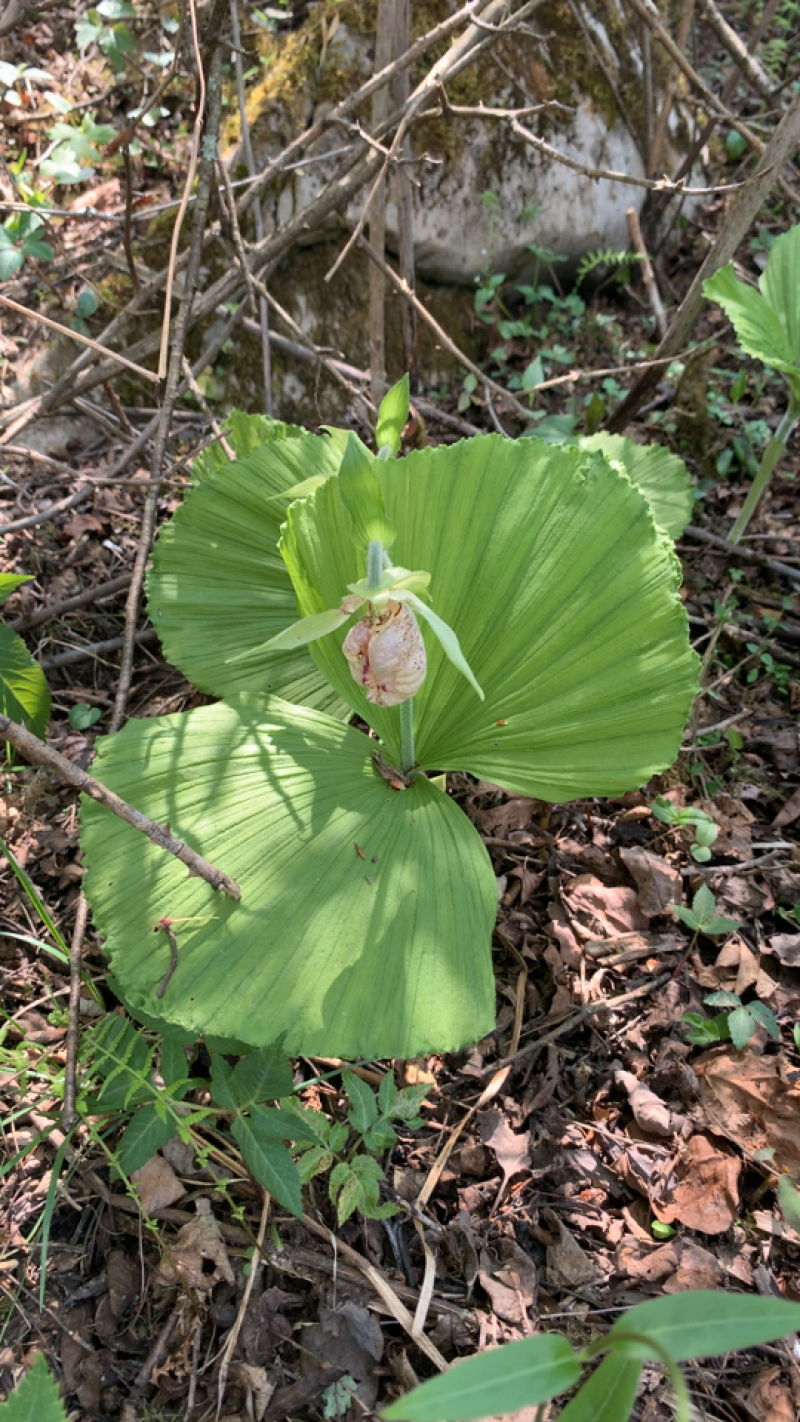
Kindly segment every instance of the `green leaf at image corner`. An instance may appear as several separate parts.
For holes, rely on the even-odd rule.
[[[67,1422],[67,1413],[60,1397],[58,1387],[49,1369],[43,1354],[38,1354],[25,1376],[0,1407],[0,1417],[5,1422]]]
[[[607,1338],[612,1343],[616,1333],[651,1334],[671,1357],[678,1362],[726,1353],[776,1340],[800,1329],[800,1305],[776,1298],[704,1290],[685,1292],[650,1300],[629,1310],[616,1321]],[[648,1350],[645,1343],[630,1341],[616,1345],[629,1357],[658,1359],[657,1350]]]
[[[4,604],[8,598],[18,587],[25,583],[33,580],[33,575],[4,574],[0,574],[0,607]]]
[[[41,668],[31,655],[22,639],[7,626],[0,626],[0,710],[14,721],[24,724],[33,734],[41,738],[45,735],[50,712],[51,699],[46,680]]]
[[[581,1368],[567,1340],[555,1332],[519,1340],[458,1362],[446,1372],[425,1383],[383,1410],[380,1415],[390,1422],[469,1422],[473,1419],[488,1418],[542,1403],[574,1385],[580,1377]]]
[[[241,902],[226,899],[130,827],[88,799],[82,807],[85,889],[114,972],[133,1011],[159,1013],[196,1035],[235,1036],[261,1048],[285,1033],[285,1052],[358,1058],[419,1056],[433,1049],[450,1050],[481,1038],[495,1022],[490,944],[496,909],[496,885],[490,859],[476,831],[459,807],[420,776],[403,791],[394,792],[372,765],[372,743],[363,734],[319,713],[268,698],[245,697],[175,716],[130,722],[116,736],[99,739],[95,774],[110,788],[192,845],[242,885]],[[151,931],[166,910],[174,918],[179,960],[162,998],[154,997],[170,958],[162,935]]]
[[[646,497],[600,455],[531,440],[509,441],[486,435],[446,447],[413,452],[401,461],[375,461],[388,515],[399,527],[392,555],[399,566],[429,570],[431,607],[456,633],[463,655],[486,696],[482,703],[424,626],[429,673],[414,700],[417,762],[425,769],[459,768],[516,792],[558,802],[591,794],[611,795],[639,784],[674,760],[697,685],[698,660],[689,645],[686,615],[678,597],[679,566],[666,535],[656,530]],[[313,496],[289,507],[280,543],[303,616],[338,604],[342,586],[363,577],[363,558],[353,546],[334,480],[325,482]],[[389,764],[401,763],[397,712],[370,704],[342,657],[343,629],[312,645],[310,656],[342,697],[380,735]]]

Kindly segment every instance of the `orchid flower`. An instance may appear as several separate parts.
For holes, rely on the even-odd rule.
[[[268,650],[291,650],[318,639],[335,630],[366,605],[368,613],[350,629],[342,648],[355,680],[366,689],[367,699],[374,704],[385,706],[399,705],[414,696],[424,680],[427,668],[424,644],[415,614],[427,621],[437,637],[447,657],[468,680],[483,701],[484,694],[461,651],[456,633],[422,601],[417,593],[426,591],[431,574],[389,565],[383,569],[377,582],[366,578],[347,586],[348,590],[338,607],[305,617],[272,638],[265,646]]]

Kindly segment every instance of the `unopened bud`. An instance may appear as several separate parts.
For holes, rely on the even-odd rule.
[[[354,625],[345,639],[342,649],[349,663],[354,680],[365,688],[368,701],[381,706],[399,705],[414,696],[424,681],[427,667],[424,642],[413,611],[403,604],[390,599],[385,609],[379,614],[371,610],[371,614]]]

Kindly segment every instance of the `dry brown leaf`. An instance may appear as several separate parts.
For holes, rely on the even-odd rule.
[[[556,1236],[555,1240],[547,1249],[547,1277],[550,1284],[565,1288],[582,1288],[596,1284],[604,1280],[606,1275],[596,1262],[580,1246],[553,1211],[544,1209],[541,1216]]]
[[[478,829],[487,834],[505,838],[511,830],[524,829],[531,819],[534,810],[540,803],[527,797],[514,797],[498,805],[479,811],[475,818]]]
[[[501,1238],[494,1249],[482,1249],[480,1255],[479,1281],[491,1300],[494,1313],[505,1322],[517,1326],[524,1326],[528,1318],[528,1309],[532,1306],[537,1295],[537,1271],[533,1260],[511,1239]]]
[[[529,1146],[530,1142],[528,1132],[516,1134],[510,1128],[500,1108],[492,1107],[478,1114],[477,1119],[482,1141],[494,1151],[504,1177],[503,1186],[505,1187],[513,1176],[528,1168],[530,1164]]]
[[[719,1289],[724,1283],[724,1271],[713,1254],[691,1241],[684,1239],[676,1239],[655,1249],[649,1248],[640,1241],[624,1240],[617,1252],[617,1268],[629,1277],[645,1282],[655,1283],[662,1282],[662,1290],[668,1294],[697,1289]]]
[[[698,805],[719,825],[719,834],[714,846],[713,852],[715,856],[723,856],[746,860],[752,858],[752,835],[751,826],[754,821],[754,816],[745,803],[724,793],[718,795],[712,800],[701,800]]]
[[[373,1367],[382,1357],[384,1344],[380,1323],[365,1307],[351,1302],[346,1302],[336,1309],[319,1306],[319,1323],[303,1330],[303,1352],[301,1356],[301,1366],[304,1373],[315,1370],[318,1359],[327,1365],[343,1368],[356,1382],[355,1392],[368,1409],[373,1407],[378,1395],[378,1383]]]
[[[776,955],[783,964],[790,967],[800,967],[800,934],[792,933],[779,933],[771,936],[767,941],[763,951]]]
[[[796,1411],[790,1390],[781,1379],[781,1369],[778,1365],[765,1369],[757,1374],[747,1391],[738,1394],[749,1414],[759,1422],[796,1422]]]
[[[774,1151],[773,1163],[777,1170],[787,1170],[795,1180],[800,1178],[800,1086],[791,1079],[791,1069],[782,1053],[775,1056],[757,1056],[751,1052],[740,1054],[728,1047],[712,1049],[694,1062],[701,1093],[701,1109],[708,1126],[734,1143],[750,1156],[769,1147]]]
[[[779,829],[794,823],[800,816],[800,786],[793,793],[775,817],[772,823],[772,828]]]
[[[720,989],[734,992],[741,996],[751,987],[755,987],[756,995],[761,999],[769,998],[774,993],[776,984],[762,966],[759,960],[740,936],[734,933],[723,945],[713,966],[709,967],[698,966],[695,975],[700,985],[715,991]]]
[[[669,905],[683,902],[682,878],[679,871],[662,858],[642,849],[622,847],[618,853],[636,883],[637,900],[642,913],[648,918],[666,913]]]
[[[730,1228],[738,1214],[738,1183],[741,1167],[739,1159],[729,1153],[724,1153],[705,1136],[695,1135],[689,1142],[676,1161],[669,1186],[652,1202],[654,1211],[659,1219],[667,1224],[677,1220],[703,1234],[719,1234]]]
[[[167,1254],[163,1257],[156,1270],[156,1280],[163,1287],[172,1286],[180,1280],[189,1287],[205,1292],[211,1290],[221,1279],[233,1285],[234,1277],[217,1221],[212,1214],[209,1201],[201,1197],[196,1202],[197,1216],[179,1230]]]
[[[166,1160],[157,1153],[141,1167],[131,1173],[131,1179],[136,1186],[142,1208],[147,1215],[157,1210],[166,1208],[185,1194],[185,1189]]]
[[[648,922],[639,905],[635,890],[625,886],[604,884],[592,874],[581,874],[573,880],[564,896],[568,903],[570,911],[592,934],[610,937],[647,928]]]
[[[685,1127],[686,1118],[672,1111],[655,1092],[638,1081],[632,1073],[619,1070],[615,1074],[615,1081],[627,1091],[630,1105],[635,1121],[641,1130],[657,1137],[669,1138]]]

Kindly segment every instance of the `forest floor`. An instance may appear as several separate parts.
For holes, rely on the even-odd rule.
[[[428,1084],[423,1123],[381,1158],[392,1197],[410,1208],[387,1225],[354,1217],[339,1230],[323,1183],[308,1187],[309,1227],[275,1207],[265,1235],[262,1196],[228,1139],[226,1185],[216,1162],[174,1141],[136,1198],[125,1190],[96,1141],[80,1128],[71,1148],[60,1129],[70,965],[8,863],[0,874],[0,1084],[5,1114],[2,1213],[0,1388],[9,1391],[34,1352],[44,1350],[73,1412],[82,1417],[213,1416],[221,1387],[223,1417],[359,1417],[431,1373],[431,1365],[373,1283],[376,1269],[412,1315],[426,1292],[425,1333],[447,1359],[552,1327],[579,1343],[605,1329],[620,1309],[654,1296],[691,1288],[748,1290],[800,1301],[800,1239],[775,1202],[778,1175],[800,1180],[800,543],[797,524],[800,445],[797,435],[739,549],[722,544],[748,488],[746,442],[783,413],[781,382],[753,376],[734,402],[729,392],[741,365],[732,332],[710,307],[695,336],[719,338],[712,357],[680,392],[661,387],[663,420],[627,431],[664,440],[687,460],[699,492],[693,524],[678,544],[693,642],[704,660],[701,691],[675,768],[622,798],[551,806],[454,774],[447,787],[481,833],[498,877],[499,910],[493,945],[498,1007],[496,1030],[468,1051],[393,1064],[399,1086]],[[2,571],[34,575],[9,601],[6,614],[46,671],[53,699],[47,742],[86,769],[113,705],[125,600],[140,536],[146,468],[108,486],[96,482],[147,412],[121,406],[111,431],[67,436],[56,454],[1,450]],[[13,754],[3,773],[0,832],[63,941],[70,942],[82,875],[76,793]],[[783,1343],[689,1367],[690,1394],[705,1417],[790,1422],[800,1411],[800,1351]],[[207,702],[162,655],[143,613],[127,715],[142,718],[185,710]],[[664,249],[657,267],[668,289],[681,296],[722,213],[712,201]],[[652,338],[635,275],[631,289],[607,283],[587,299],[635,350]],[[685,1016],[716,1017],[704,999],[723,991],[756,1006],[749,1042],[737,1051],[720,1024],[701,1032]],[[90,1033],[100,1011],[121,1011],[106,980],[102,942],[89,926],[82,967],[99,998],[81,996],[81,1030]],[[343,1109],[336,1062],[297,1062],[304,1101],[337,1117]],[[674,808],[704,810],[719,829],[706,863],[692,858],[692,828],[653,815],[657,795]],[[699,937],[669,907],[689,904],[704,884],[735,931]],[[213,431],[201,407],[187,402],[175,420],[170,450],[176,464]],[[672,1417],[672,1399],[661,1368],[648,1364],[636,1416],[649,1422]],[[75,273],[95,262],[101,225],[65,222],[62,235]],[[40,327],[4,312],[1,355],[11,364],[43,338]],[[742,260],[754,275],[785,220],[780,207],[753,230]],[[191,486],[191,470],[176,470],[158,503],[165,521]],[[38,22],[26,43],[31,62],[53,65],[52,37]],[[179,1289],[158,1266],[178,1249],[192,1272],[192,1289]],[[27,266],[14,295],[34,306],[48,285]],[[101,172],[93,201],[115,208],[120,179]],[[392,1063],[358,1068],[373,1086]],[[212,1247],[193,1223],[210,1212]],[[265,1261],[248,1283],[256,1238]],[[492,429],[476,398],[468,418]],[[424,1285],[428,1253],[436,1260],[431,1294]],[[147,169],[142,180],[163,192],[163,178]],[[458,420],[458,389],[443,404]],[[534,347],[508,354],[522,366]]]

